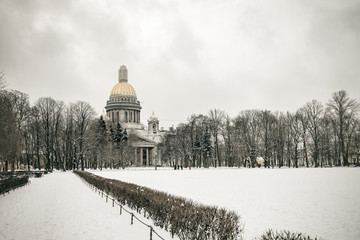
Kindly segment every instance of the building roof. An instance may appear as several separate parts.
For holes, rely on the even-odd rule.
[[[132,95],[136,97],[136,93],[134,88],[129,83],[123,82],[119,82],[121,83],[117,83],[112,89],[110,93],[110,96],[115,95]]]

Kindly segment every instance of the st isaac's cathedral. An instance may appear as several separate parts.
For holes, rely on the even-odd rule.
[[[138,166],[150,166],[161,165],[161,157],[157,149],[157,144],[161,142],[162,138],[163,132],[159,131],[159,120],[153,113],[148,120],[148,128],[146,129],[144,125],[140,121],[141,110],[140,101],[138,101],[135,90],[132,85],[128,83],[128,72],[126,67],[122,65],[119,70],[118,77],[118,82],[111,90],[109,99],[105,107],[106,111],[106,117],[114,126],[118,123],[129,132],[135,133],[139,139],[134,144],[135,149],[134,154],[135,155],[133,165]]]

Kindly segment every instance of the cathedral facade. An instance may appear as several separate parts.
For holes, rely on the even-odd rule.
[[[148,125],[147,129],[141,122],[141,105],[137,98],[136,92],[132,85],[128,83],[128,71],[126,66],[122,65],[119,70],[118,75],[118,82],[111,90],[109,99],[105,107],[106,111],[106,117],[114,126],[118,123],[129,132],[135,134],[138,139],[134,144],[135,149],[134,152],[134,157],[135,161],[131,165],[140,166],[152,166],[161,165],[161,157],[157,149],[157,145],[161,142],[163,133],[159,129],[159,120],[153,113],[148,120]]]

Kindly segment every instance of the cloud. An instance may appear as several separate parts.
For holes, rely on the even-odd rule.
[[[315,99],[326,102],[334,91],[345,89],[354,97],[360,96],[359,44],[360,4],[356,1],[294,1],[278,0],[269,2],[264,0],[224,1],[189,1],[122,1],[104,0],[55,2],[42,0],[28,1],[13,0],[0,2],[0,67],[6,74],[10,87],[30,94],[32,101],[42,96],[50,96],[68,102],[79,100],[89,101],[99,114],[105,105],[111,89],[117,82],[117,71],[120,65],[125,64],[129,71],[129,81],[135,88],[143,107],[142,122],[154,111],[166,126],[178,122],[166,120],[185,120],[191,113],[206,113],[213,108],[224,109],[232,116],[245,109],[253,108],[294,111],[308,101]]]

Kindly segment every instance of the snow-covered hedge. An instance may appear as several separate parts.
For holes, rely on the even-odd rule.
[[[0,194],[7,192],[18,187],[20,187],[27,184],[30,176],[24,175],[20,176],[9,176],[5,178],[0,181]]]
[[[268,229],[260,238],[255,239],[258,240],[322,240],[322,238],[316,238],[318,237],[312,238],[309,236],[307,236],[302,233],[296,233],[285,230],[281,231],[273,231],[272,229]]]
[[[164,192],[158,191],[148,188],[116,180],[103,178],[87,172],[75,171],[75,173],[94,186],[117,199],[119,203],[126,205],[139,212],[145,211],[150,218],[154,220],[154,224],[171,232],[172,235],[176,235],[181,239],[217,239],[222,240],[241,239],[241,234],[243,230],[240,221],[240,216],[235,212],[213,206],[205,206],[184,198],[173,196]]]

